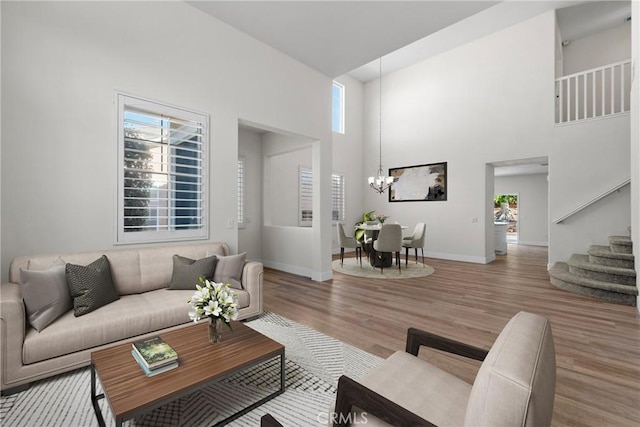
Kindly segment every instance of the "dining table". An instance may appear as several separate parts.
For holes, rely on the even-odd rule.
[[[355,226],[356,229],[365,230],[365,234],[362,241],[363,251],[366,253],[370,263],[374,267],[382,267],[384,268],[392,266],[393,262],[391,252],[378,252],[373,249],[373,244],[377,238],[380,231],[382,229],[383,223],[369,224],[363,223]],[[407,226],[401,225],[401,229],[407,229]]]

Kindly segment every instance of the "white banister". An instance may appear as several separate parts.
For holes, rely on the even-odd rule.
[[[629,93],[631,85],[631,60],[626,60],[618,62],[561,77],[556,79],[556,90],[557,104],[556,123],[560,124],[630,112],[630,98]]]
[[[628,178],[615,185],[611,188],[601,193],[590,199],[586,202],[578,206],[572,210],[557,218],[553,220],[553,223],[558,224],[593,204],[607,196],[619,190],[626,185],[630,184],[630,178]]]

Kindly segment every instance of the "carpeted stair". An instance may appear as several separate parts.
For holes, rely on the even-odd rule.
[[[632,254],[632,243],[629,237],[621,236],[609,236],[609,246],[594,245],[589,248],[588,255],[575,254],[566,262],[557,262],[549,271],[551,283],[558,287],[571,292],[603,300],[609,302],[635,306],[637,301],[638,289],[636,285],[636,273],[634,269],[634,258]]]

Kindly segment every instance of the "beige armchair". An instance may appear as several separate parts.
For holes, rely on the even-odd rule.
[[[402,245],[405,249],[405,265],[408,265],[409,248],[413,248],[415,251],[415,259],[417,264],[418,247],[421,251],[422,257],[422,262],[424,265],[424,247],[426,235],[426,223],[417,223],[412,235],[403,238]]]
[[[554,347],[550,323],[546,318],[521,311],[510,320],[499,335],[490,351],[474,347],[412,328],[408,332],[406,352],[396,352],[359,382],[343,376],[339,379],[335,409],[337,425],[347,425],[349,421],[367,419],[367,426],[389,425],[402,426],[485,426],[489,427],[508,426],[541,427],[550,425],[553,411],[556,367]],[[420,345],[482,361],[473,386],[418,357]]]

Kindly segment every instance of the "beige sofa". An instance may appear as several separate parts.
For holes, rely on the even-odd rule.
[[[193,290],[171,290],[167,288],[172,278],[174,254],[193,259],[200,259],[211,255],[226,256],[231,253],[227,243],[199,243],[190,245],[153,247],[104,251],[19,257],[12,261],[9,273],[9,283],[1,284],[0,301],[0,343],[1,389],[4,395],[24,389],[30,382],[89,365],[91,352],[119,343],[134,341],[166,331],[184,327],[190,324],[188,299],[193,295]],[[111,269],[111,274],[119,299],[79,317],[74,317],[74,310],[68,311],[39,332],[29,324],[19,284],[20,269],[35,270],[45,270],[59,257],[67,263],[86,265],[103,255],[107,256]],[[259,315],[262,311],[262,295],[263,265],[258,262],[246,261],[244,265],[241,278],[243,290],[237,290],[239,302],[239,320]]]

